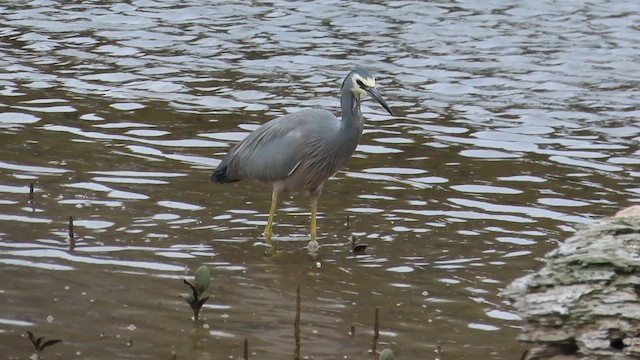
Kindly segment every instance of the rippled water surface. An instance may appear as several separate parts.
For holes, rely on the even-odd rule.
[[[375,307],[380,307],[381,347],[393,348],[399,359],[430,359],[439,344],[447,359],[516,359],[525,347],[515,341],[520,319],[498,294],[511,280],[539,267],[539,258],[572,232],[575,225],[614,213],[617,209],[640,201],[640,108],[640,16],[635,1],[596,1],[282,2],[138,1],[122,2],[95,1],[75,2],[33,1],[0,4],[0,334],[2,358],[27,359],[32,350],[24,331],[64,341],[44,351],[53,359],[163,359],[175,351],[180,359],[240,358],[245,337],[253,359],[280,359],[292,356],[296,285],[302,286],[302,355],[312,359],[368,359]],[[317,260],[307,255],[309,203],[305,195],[293,195],[280,202],[274,248],[265,247],[262,236],[270,201],[270,189],[248,181],[221,186],[209,183],[210,172],[234,143],[271,118],[311,106],[339,112],[338,88],[345,75],[358,65],[376,72],[380,90],[400,117],[389,117],[372,99],[364,99],[365,134],[349,166],[327,182],[320,203],[319,234],[322,246]],[[191,321],[182,280],[201,264],[209,265],[213,278],[202,322]],[[365,255],[351,255],[350,235],[369,246]],[[73,216],[77,245],[69,249],[68,216]],[[28,202],[29,184],[34,183],[34,201]]]

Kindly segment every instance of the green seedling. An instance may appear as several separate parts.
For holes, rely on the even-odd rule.
[[[394,355],[392,350],[387,348],[382,351],[379,356],[379,360],[392,360],[394,359]]]
[[[31,332],[27,330],[26,333],[27,333],[29,338],[33,345],[36,352],[36,358],[39,359],[40,353],[46,348],[55,344],[59,342],[62,340],[56,339],[45,341],[43,343],[44,337],[40,337],[36,338],[35,337],[32,332]]]
[[[203,265],[196,269],[194,278],[195,286],[198,292],[201,296],[206,290],[209,286],[210,282],[210,273],[209,268]]]
[[[199,320],[199,314],[203,305],[204,305],[209,298],[209,296],[202,298],[203,293],[209,287],[210,281],[210,272],[208,268],[204,265],[195,270],[194,285],[186,280],[183,280],[184,283],[189,286],[192,292],[186,300],[187,303],[189,304],[193,311],[194,316],[194,320]]]

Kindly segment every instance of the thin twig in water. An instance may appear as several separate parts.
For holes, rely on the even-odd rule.
[[[244,343],[244,347],[243,356],[244,360],[248,360],[248,340],[249,339],[245,338]]]
[[[436,352],[436,356],[435,360],[441,360],[441,356],[442,352],[441,345],[438,344],[435,351]]]
[[[73,216],[69,216],[68,221],[68,232],[70,239],[72,239],[73,240],[75,236],[74,233],[74,227],[73,220]]]
[[[294,352],[294,360],[300,360],[300,288],[299,284],[297,288],[296,309],[296,314],[294,324],[295,349]]]
[[[68,228],[70,244],[69,246],[71,251],[75,248],[75,244],[76,244],[74,231],[73,216],[69,216],[68,223]]]
[[[34,185],[35,184],[31,183],[29,185],[29,192],[28,203],[31,208],[32,212],[34,212],[36,211],[34,203]]]
[[[376,353],[378,338],[379,340],[379,309],[377,306],[375,310],[374,327],[374,333],[372,341],[371,350],[371,351],[374,355]]]

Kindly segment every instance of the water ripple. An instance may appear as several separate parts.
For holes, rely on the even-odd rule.
[[[36,325],[65,339],[60,357],[166,357],[167,329],[180,329],[187,317],[177,305],[180,280],[205,262],[214,278],[206,317],[225,327],[204,333],[217,339],[216,356],[237,357],[238,338],[248,337],[258,358],[288,357],[289,323],[297,285],[302,284],[303,307],[310,318],[307,331],[319,333],[304,346],[310,358],[357,358],[370,344],[370,337],[357,335],[376,307],[381,309],[383,337],[397,339],[406,358],[419,358],[443,342],[452,358],[512,358],[516,352],[514,318],[497,294],[506,283],[539,264],[535,260],[573,232],[575,226],[640,201],[638,98],[638,14],[635,2],[616,0],[586,3],[542,1],[500,2],[319,2],[229,3],[201,1],[59,2],[43,0],[0,4],[0,93],[4,98],[0,115],[0,231],[3,308],[7,314],[0,340],[25,326]],[[325,183],[318,210],[319,259],[312,260],[303,255],[309,231],[308,198],[282,194],[274,226],[277,238],[268,249],[262,236],[271,200],[270,187],[248,182],[224,185],[210,184],[209,176],[226,151],[265,121],[308,107],[321,107],[339,115],[339,82],[355,65],[371,69],[384,96],[399,117],[390,117],[372,98],[361,97],[366,130],[347,168]],[[99,346],[80,342],[89,326],[105,330]],[[186,358],[211,358],[206,347],[182,347]],[[136,325],[136,346],[123,350],[121,339],[131,334],[126,325]],[[351,254],[351,235],[367,244],[365,255]],[[45,320],[55,307],[55,317],[75,325],[51,328]],[[69,251],[68,216],[74,217],[77,243]],[[355,323],[356,335],[346,340],[344,325]],[[90,316],[107,310],[109,318]],[[9,348],[9,357],[24,356]],[[180,346],[181,334],[170,334]]]

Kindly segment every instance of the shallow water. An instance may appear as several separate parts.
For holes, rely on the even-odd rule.
[[[302,286],[302,355],[318,359],[365,359],[371,342],[374,309],[380,307],[381,347],[391,347],[399,358],[435,358],[438,344],[448,359],[515,359],[527,347],[515,341],[520,320],[499,293],[509,282],[540,266],[540,257],[573,232],[574,227],[640,201],[640,128],[637,124],[640,75],[640,16],[633,2],[472,1],[440,2],[260,2],[227,5],[202,1],[140,1],[127,3],[86,2],[64,5],[46,0],[0,6],[0,144],[0,354],[12,359],[28,359],[32,350],[24,331],[64,341],[45,350],[47,358],[167,358],[174,350],[180,359],[241,358],[243,339],[248,338],[251,358],[272,359],[292,356],[296,285]],[[311,106],[339,111],[337,92],[343,77],[357,65],[373,70],[386,100],[400,116],[391,118],[372,99],[364,99],[365,134],[349,166],[327,183],[320,204],[319,234],[322,247],[316,260],[307,255],[309,205],[305,195],[289,196],[279,204],[274,249],[265,246],[261,235],[268,213],[270,189],[247,181],[223,186],[208,183],[210,172],[232,145],[268,119]],[[191,321],[182,280],[203,263],[210,267],[213,279],[201,322]],[[351,235],[369,246],[365,255],[355,256],[349,252]],[[77,245],[69,250],[68,217],[73,216]],[[29,184],[34,183],[34,201],[28,202]]]

